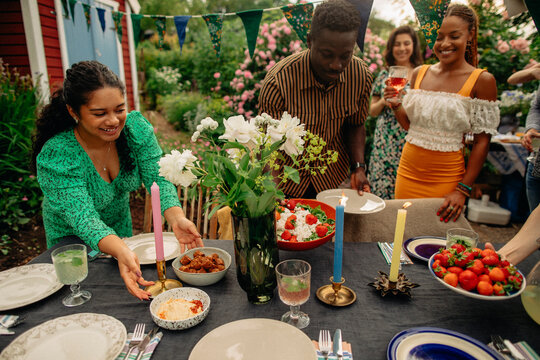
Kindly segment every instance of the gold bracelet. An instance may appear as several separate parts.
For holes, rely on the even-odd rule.
[[[465,192],[465,191],[457,187],[456,186],[456,190],[460,192],[466,196],[466,197],[470,197],[470,194]]]

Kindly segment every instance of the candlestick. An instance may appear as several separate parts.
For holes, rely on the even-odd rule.
[[[400,264],[401,252],[403,240],[405,224],[406,217],[407,211],[404,209],[411,203],[405,203],[403,208],[398,210],[395,231],[393,247],[389,281],[396,282],[398,278],[398,273]]]
[[[162,220],[161,215],[160,196],[160,192],[159,187],[155,181],[151,187],[152,212],[153,212],[154,235],[155,239],[156,261],[163,261],[164,259],[163,239],[162,230]]]
[[[344,210],[347,198],[343,193],[338,205],[336,207],[336,226],[335,231],[334,254],[334,258],[333,277],[336,282],[340,282],[342,277],[342,265],[343,243],[344,214]]]

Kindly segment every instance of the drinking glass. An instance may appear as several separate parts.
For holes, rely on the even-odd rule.
[[[521,296],[522,303],[525,309],[528,314],[534,321],[540,325],[540,260],[527,276],[526,279],[526,287]],[[540,246],[540,238],[536,241]]]
[[[405,86],[407,84],[408,68],[403,66],[390,66],[389,71],[388,84],[397,89],[399,93]],[[398,104],[402,101],[398,95],[388,100],[388,101],[394,104]]]
[[[92,295],[89,291],[81,290],[79,283],[83,281],[88,275],[88,267],[86,246],[81,244],[75,244],[59,247],[52,252],[52,259],[58,279],[62,283],[66,285],[70,285],[71,294],[65,297],[62,302],[66,306],[71,307],[80,305],[88,301]]]
[[[453,228],[447,230],[446,239],[446,248],[449,249],[456,243],[462,244],[468,249],[476,248],[478,241],[478,234],[472,230],[460,228]]]
[[[309,299],[310,293],[310,283],[311,267],[309,263],[302,260],[293,259],[280,262],[276,267],[276,271],[279,296],[282,302],[290,306],[290,311],[285,313],[280,320],[301,329],[309,326],[310,319],[308,315],[300,311],[300,305],[304,304]]]

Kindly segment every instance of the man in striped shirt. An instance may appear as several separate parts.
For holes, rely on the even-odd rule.
[[[320,136],[327,144],[328,150],[335,150],[339,153],[338,162],[329,165],[324,174],[313,176],[307,171],[300,171],[300,184],[289,181],[282,188],[287,197],[312,198],[320,191],[339,187],[350,175],[351,187],[360,191],[370,191],[369,185],[365,172],[364,154],[365,138],[364,122],[368,115],[372,78],[371,74],[364,62],[353,55],[360,21],[356,8],[345,0],[327,0],[316,7],[307,39],[308,49],[283,59],[271,69],[265,78],[259,99],[259,113],[265,112],[275,118],[281,118],[284,111],[299,118],[309,131]]]

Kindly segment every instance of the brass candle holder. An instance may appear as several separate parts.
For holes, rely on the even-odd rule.
[[[383,297],[389,294],[392,295],[403,295],[407,296],[411,299],[411,289],[420,286],[419,284],[413,283],[408,280],[404,273],[399,273],[396,281],[390,281],[389,276],[385,273],[379,270],[378,277],[376,277],[374,282],[367,284],[380,291],[380,295]]]
[[[331,276],[330,279],[331,284],[325,285],[319,288],[316,293],[317,298],[321,301],[329,305],[334,306],[346,306],[352,304],[356,299],[356,293],[351,289],[342,285],[346,280],[342,277],[340,282],[334,282],[333,276]]]
[[[158,275],[158,280],[152,285],[146,287],[145,290],[151,293],[151,297],[153,298],[162,293],[170,289],[182,287],[182,283],[176,280],[172,279],[166,279],[166,265],[165,260],[157,260],[156,263]]]

